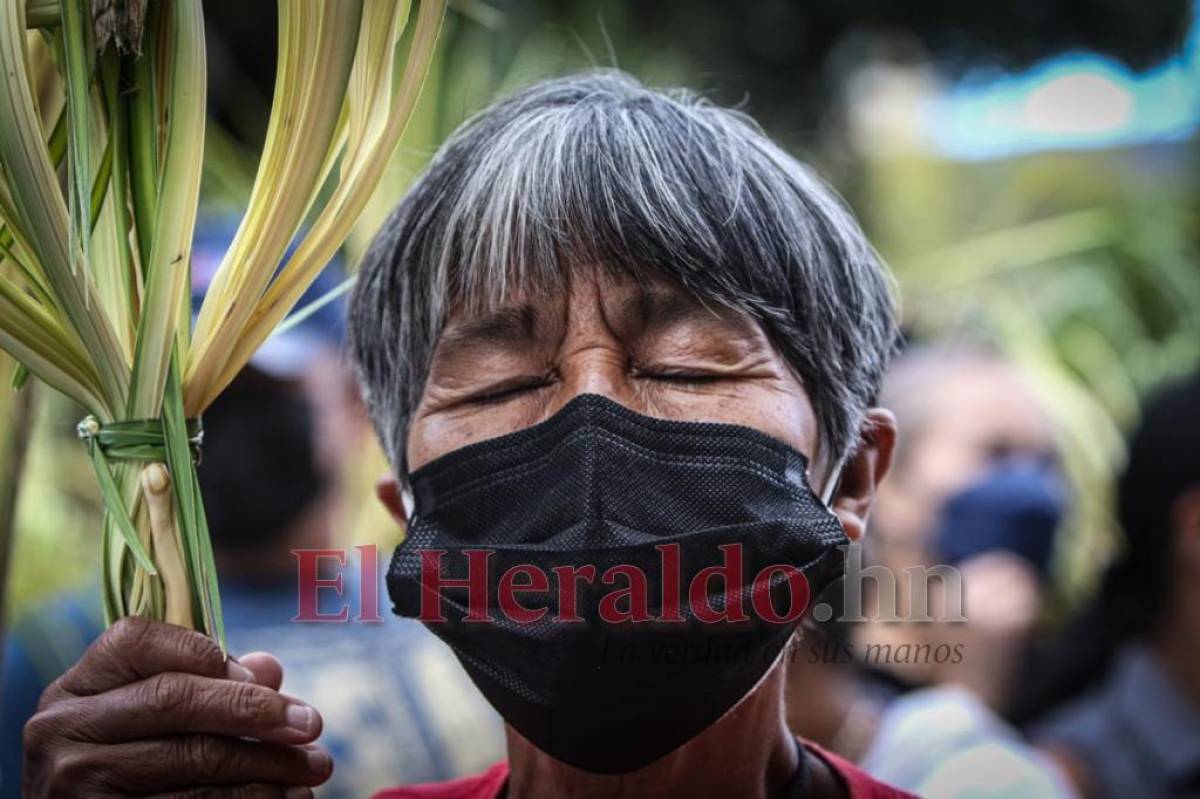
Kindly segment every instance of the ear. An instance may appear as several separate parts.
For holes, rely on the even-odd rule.
[[[897,432],[895,416],[884,408],[873,408],[867,412],[860,435],[859,446],[842,468],[839,484],[833,499],[831,507],[851,541],[860,541],[865,531],[868,517],[878,486],[890,468]]]
[[[387,474],[377,480],[375,487],[375,492],[377,497],[397,523],[402,526],[407,524],[408,516],[403,497],[403,490],[397,479],[392,474]]]

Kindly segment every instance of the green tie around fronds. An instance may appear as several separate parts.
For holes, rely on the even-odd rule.
[[[158,576],[164,558],[170,558],[182,577],[185,573],[192,589],[177,594],[176,604],[187,605],[175,608],[178,619],[202,619],[202,628],[224,645],[224,633],[214,559],[195,469],[200,460],[203,431],[200,419],[184,419],[177,369],[171,366],[162,418],[119,421],[102,423],[93,415],[86,416],[77,426],[78,436],[84,441],[100,487],[107,513],[135,559],[147,575]],[[115,462],[168,465],[173,499],[179,523],[168,521],[164,529],[151,529],[156,551],[153,559],[147,550],[135,521],[127,509],[112,470]],[[111,592],[106,590],[105,612],[113,619],[118,618],[122,609]],[[169,603],[172,591],[180,586],[165,585]],[[175,576],[165,572],[161,577],[166,584]],[[147,502],[162,501],[148,491]]]
[[[84,441],[99,484],[106,511],[116,524],[132,554],[143,569],[151,575],[158,574],[152,559],[142,543],[134,523],[124,506],[120,491],[112,474],[109,459],[133,460],[129,453],[138,452],[150,453],[163,451],[161,421],[153,420],[132,421],[101,426],[95,416],[89,415],[78,424],[77,431],[80,438]]]
[[[167,453],[163,430],[163,420],[151,419],[109,423],[102,426],[94,416],[89,415],[77,425],[78,435],[99,458],[136,461],[165,462]],[[192,456],[198,464],[203,435],[202,426],[198,419],[187,420],[188,441],[192,451]]]

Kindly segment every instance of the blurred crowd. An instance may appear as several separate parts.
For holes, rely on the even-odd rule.
[[[751,91],[768,127],[796,149],[810,143],[802,134],[842,115],[824,159],[900,278],[900,292],[918,323],[890,368],[879,404],[894,412],[900,429],[891,472],[880,488],[865,540],[846,551],[847,574],[818,597],[786,653],[791,730],[890,783],[928,797],[1200,797],[1200,374],[1194,220],[1181,223],[1175,201],[1151,204],[1180,190],[1183,143],[1155,144],[1135,157],[1030,159],[970,173],[915,151],[891,123],[913,110],[902,103],[936,84],[903,36],[901,56],[885,69],[864,56],[869,36],[840,17],[853,13],[831,3],[806,30],[819,47],[803,48],[797,3],[769,2],[744,15],[748,32],[729,23],[731,3],[630,4],[612,34],[652,78]],[[270,341],[203,418],[206,433],[199,473],[219,568],[230,651],[269,650],[284,664],[284,690],[320,708],[326,723],[320,741],[338,765],[318,797],[360,797],[384,786],[439,781],[479,771],[505,756],[505,728],[444,643],[411,618],[335,624],[298,620],[297,550],[354,549],[340,525],[364,493],[346,480],[373,435],[342,354],[345,305],[337,299]],[[72,664],[103,628],[98,587],[88,584],[26,608],[5,627],[0,727],[0,797],[19,796],[23,728],[44,688]],[[491,23],[464,13],[448,21],[445,65],[434,69],[428,101],[398,159],[415,167],[465,113],[505,85],[574,64],[516,15],[521,40],[480,32]],[[232,131],[263,123],[246,109],[262,105],[274,56],[257,46],[269,5],[214,4],[214,75],[215,117]],[[324,559],[317,612],[360,608],[363,597],[386,597],[382,575],[394,537],[370,569]],[[1073,384],[1075,403],[1055,406],[1029,352],[1057,336],[1066,343],[1055,369],[1090,373]],[[199,234],[193,255],[194,295],[201,297],[233,230],[216,214]],[[1106,44],[1118,28],[1130,50],[1179,37],[1134,26],[1124,8],[1120,24],[1098,14],[1085,27],[1084,44]],[[1018,62],[1034,62],[1046,47],[1075,46],[1076,15],[1055,17],[1053,42],[1042,45],[1023,27]],[[529,16],[573,23],[584,5],[527,2]],[[344,277],[334,263],[299,305],[331,296]],[[1094,458],[1087,481],[1068,462],[1080,448],[1126,455]],[[876,18],[895,26],[910,9],[867,2]],[[1041,303],[1061,310],[1041,333],[1026,330]],[[972,22],[986,34],[1003,28],[983,4]],[[956,39],[935,25],[922,29],[921,47]],[[957,335],[982,318],[1002,336]],[[1103,415],[1088,388],[1115,386]],[[1117,443],[1098,420],[1127,422]],[[821,90],[799,87],[795,75],[814,76]],[[1093,546],[1115,530],[1111,553]],[[961,231],[984,236],[950,247]],[[1037,10],[1017,17],[1036,29]],[[966,134],[984,140],[986,124]]]
[[[889,781],[928,796],[1190,797],[1200,793],[1200,625],[1196,575],[1200,520],[1200,373],[1159,387],[1148,399],[1142,420],[1130,437],[1128,461],[1117,478],[1115,511],[1122,533],[1121,547],[1087,602],[1070,617],[1049,623],[1047,609],[1056,537],[1073,499],[1057,455],[1055,431],[1021,374],[996,354],[955,346],[913,346],[895,362],[881,402],[896,412],[902,434],[893,471],[882,487],[858,585],[868,608],[863,616],[845,613],[845,586],[836,586],[824,599],[841,610],[830,623],[816,625],[794,654],[789,674],[792,688],[807,701],[792,710],[792,727]]]

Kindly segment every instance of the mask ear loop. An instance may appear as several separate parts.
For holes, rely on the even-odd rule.
[[[831,504],[833,499],[840,487],[844,473],[845,457],[841,457],[835,462],[826,485],[822,491],[820,498],[822,502],[827,508],[831,508]]]

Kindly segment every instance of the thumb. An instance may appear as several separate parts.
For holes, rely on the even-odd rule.
[[[253,652],[241,656],[236,659],[238,663],[250,670],[253,674],[256,683],[276,690],[280,688],[283,678],[283,667],[276,657],[266,652]]]

